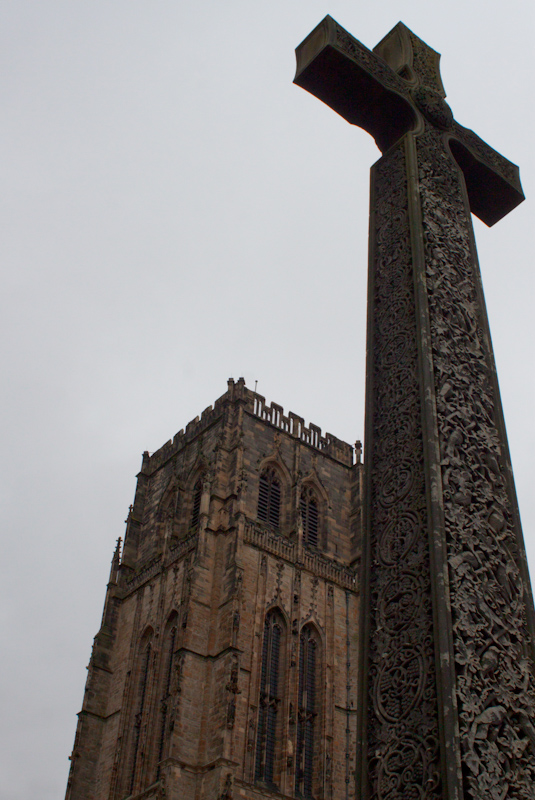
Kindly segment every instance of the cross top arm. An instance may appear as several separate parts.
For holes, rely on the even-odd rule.
[[[443,135],[465,178],[471,211],[488,225],[494,224],[524,199],[517,166],[503,157],[475,134],[457,123],[447,103],[439,69],[440,55],[419,38],[401,22],[371,51],[352,36],[328,15],[296,49],[297,67],[294,82],[319,98],[349,122],[362,128],[372,135],[383,154],[408,131],[416,130],[426,122]]]

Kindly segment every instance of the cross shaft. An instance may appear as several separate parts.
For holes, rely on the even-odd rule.
[[[316,95],[350,122],[372,133],[384,156],[372,167],[371,182],[365,444],[366,526],[361,573],[360,697],[356,763],[359,800],[532,800],[535,781],[535,616],[470,213],[492,225],[523,200],[518,168],[456,122],[447,104],[439,70],[439,55],[400,23],[371,52],[328,16],[298,48],[296,83]]]

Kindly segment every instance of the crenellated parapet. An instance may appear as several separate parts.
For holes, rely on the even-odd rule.
[[[307,427],[304,418],[290,411],[285,415],[283,407],[273,401],[268,406],[265,397],[247,388],[244,379],[240,377],[236,382],[231,378],[228,382],[228,390],[210,406],[192,420],[145,461],[141,469],[144,474],[151,475],[183,448],[220,419],[229,403],[241,403],[246,411],[294,438],[298,439],[305,444],[342,463],[351,466],[354,462],[354,447],[329,433],[322,434],[321,428],[311,422]]]
[[[353,447],[329,433],[322,434],[321,428],[310,422],[308,428],[302,417],[290,411],[286,416],[282,407],[273,402],[268,406],[264,397],[247,389],[248,399],[247,409],[264,421],[298,439],[308,445],[322,451],[322,454],[327,455],[349,466],[353,464]]]

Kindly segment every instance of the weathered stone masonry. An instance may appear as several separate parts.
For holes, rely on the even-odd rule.
[[[342,800],[354,794],[353,754],[355,738],[358,593],[354,576],[360,553],[362,464],[354,462],[352,447],[299,418],[247,389],[242,379],[230,382],[226,393],[151,457],[145,452],[121,554],[120,541],[114,555],[101,628],[95,639],[73,753],[66,800],[123,800],[127,798],[242,798],[293,797],[307,782],[313,797]],[[258,730],[265,621],[268,614],[275,614],[282,631],[276,721],[271,780],[258,764],[263,751]],[[306,631],[315,648],[315,709],[310,716],[315,741],[308,755],[298,741],[306,723],[299,687],[301,641]],[[270,469],[280,490],[279,525],[259,519],[259,480]],[[314,500],[314,535],[308,543],[300,506],[305,488]]]

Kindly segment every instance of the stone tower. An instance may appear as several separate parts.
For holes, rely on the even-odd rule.
[[[228,391],[152,456],[145,452],[122,550],[120,540],[114,554],[101,627],[95,638],[71,762],[66,800],[114,800],[164,798],[171,800],[294,797],[340,800],[354,796],[358,591],[354,577],[360,549],[362,468],[359,447],[355,464],[352,447],[302,420],[249,390],[242,379],[228,381]]]

